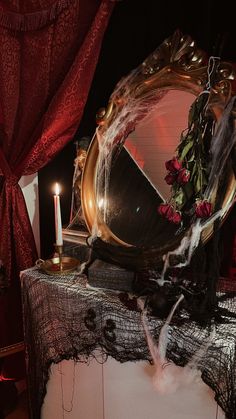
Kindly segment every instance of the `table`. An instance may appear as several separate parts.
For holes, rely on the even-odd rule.
[[[87,288],[86,277],[75,272],[67,275],[51,276],[41,272],[37,267],[21,272],[22,296],[27,363],[29,383],[31,418],[40,419],[40,411],[46,391],[46,386],[49,376],[49,367],[63,360],[73,359],[79,362],[87,362],[100,351],[100,360],[106,362],[108,355],[122,363],[130,361],[147,360],[151,362],[151,358],[141,320],[141,314],[137,306],[135,298],[128,298],[127,294],[113,291]],[[236,294],[232,292],[218,292],[219,306],[230,311],[230,315],[223,316],[223,321],[215,325],[216,334],[203,358],[199,358],[198,366],[203,380],[215,393],[215,399],[225,413],[228,419],[236,419],[236,377],[235,373],[236,301]],[[182,310],[174,318],[169,329],[169,342],[167,350],[168,359],[180,366],[186,365],[198,351],[209,336],[209,330],[188,319],[187,313]],[[164,321],[149,315],[148,326],[151,334],[157,340]]]

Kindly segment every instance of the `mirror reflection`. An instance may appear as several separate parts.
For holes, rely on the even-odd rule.
[[[111,168],[108,192],[104,195],[97,198],[97,205],[112,233],[121,240],[132,245],[139,246],[155,245],[157,243],[162,247],[169,238],[177,234],[179,227],[165,220],[158,214],[157,209],[160,203],[168,199],[170,195],[170,187],[164,179],[166,175],[165,161],[170,160],[179,142],[182,131],[187,128],[189,109],[196,96],[187,92],[175,90],[170,90],[165,93],[152,112],[136,125],[135,129],[126,138],[124,146],[119,155],[113,162]]]
[[[158,193],[164,200],[168,200],[170,193],[170,186],[164,180],[166,173],[165,162],[171,159],[179,143],[181,134],[187,127],[188,123],[188,115],[191,105],[195,99],[194,95],[187,92],[175,90],[169,90],[157,104],[154,111],[138,124],[133,132],[128,137],[125,142],[125,147],[140,169]]]

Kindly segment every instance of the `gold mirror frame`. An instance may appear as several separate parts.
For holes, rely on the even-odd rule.
[[[127,87],[133,99],[142,97],[151,90],[180,90],[194,94],[197,97],[203,90],[207,82],[207,61],[206,54],[201,50],[197,48],[195,43],[190,36],[184,36],[177,30],[174,35],[164,41],[159,48],[144,61],[138,69],[135,77]],[[81,194],[82,207],[85,220],[89,231],[92,232],[94,220],[96,220],[100,237],[103,241],[113,245],[118,245],[126,247],[132,246],[116,237],[100,217],[96,202],[95,183],[99,150],[97,134],[95,134],[94,138],[89,148],[82,177]],[[233,94],[232,89],[232,81],[235,77],[232,64],[220,61],[215,79],[216,81],[210,92],[209,103],[209,108],[216,121],[220,119],[224,109]],[[112,94],[106,110],[102,109],[98,112],[97,119],[99,133],[103,135],[120,112],[124,105],[124,101],[121,93],[119,96]],[[233,200],[236,190],[236,181],[233,171],[232,171],[223,203],[223,208],[228,206]],[[214,228],[211,226],[202,231],[202,241],[206,242],[211,236]],[[162,249],[162,254],[174,249],[182,237],[182,236],[173,240],[173,244],[166,246],[166,249]],[[223,218],[227,215],[226,211]],[[232,113],[236,112],[235,108]]]

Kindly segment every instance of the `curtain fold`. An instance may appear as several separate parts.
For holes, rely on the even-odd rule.
[[[1,106],[0,113],[0,256],[6,268],[6,289],[0,293],[0,346],[10,345],[22,337],[19,276],[19,272],[33,265],[38,257],[31,226],[22,191],[18,183],[22,175],[27,175],[37,172],[53,158],[73,137],[79,125],[97,62],[104,33],[115,3],[110,0],[70,0],[65,1],[31,0],[18,2],[11,0],[0,2],[0,102]],[[13,301],[17,300],[15,307],[11,307],[11,296]]]

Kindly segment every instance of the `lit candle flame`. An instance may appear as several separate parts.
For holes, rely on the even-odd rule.
[[[60,188],[58,183],[56,183],[55,186],[55,194],[58,195],[59,195],[60,191]]]

